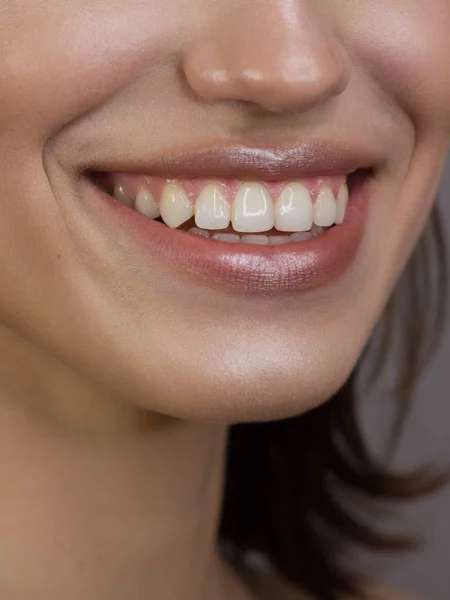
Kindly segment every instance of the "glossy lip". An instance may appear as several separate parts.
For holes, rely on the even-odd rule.
[[[263,181],[284,180],[291,178],[304,178],[329,174],[349,174],[360,169],[370,169],[376,172],[382,166],[383,158],[364,145],[354,145],[318,140],[293,147],[252,147],[236,144],[201,148],[193,151],[175,152],[155,158],[137,159],[133,157],[119,157],[114,159],[91,161],[90,164],[80,165],[80,171],[119,172],[136,173],[151,176],[158,176],[170,179],[205,177],[209,179],[216,177],[244,179],[254,179]]]
[[[275,246],[260,246],[212,241],[178,229],[171,229],[164,224],[147,218],[133,209],[126,206],[96,186],[89,177],[83,176],[82,187],[87,201],[97,203],[102,223],[107,225],[111,231],[130,232],[131,242],[137,246],[136,251],[166,264],[175,276],[189,277],[194,283],[233,290],[241,294],[274,296],[292,292],[300,292],[319,287],[333,280],[344,272],[354,260],[363,236],[367,206],[368,184],[371,178],[365,178],[353,185],[345,222],[310,240]]]
[[[295,292],[302,292],[325,285],[344,273],[354,260],[363,237],[368,209],[368,198],[374,176],[384,166],[384,157],[366,140],[356,143],[336,140],[310,139],[306,142],[292,146],[253,146],[225,143],[180,151],[174,150],[160,157],[126,156],[111,152],[111,158],[91,157],[88,164],[79,164],[73,173],[81,185],[81,201],[88,203],[87,209],[99,219],[99,228],[106,227],[112,237],[119,231],[130,238],[130,247],[148,263],[148,256],[165,264],[174,277],[188,278],[191,283],[246,295],[277,295]],[[261,246],[212,241],[178,229],[174,230],[159,222],[151,220],[116,200],[93,183],[92,174],[104,172],[125,172],[173,179],[203,177],[209,180],[214,177],[262,181],[277,181],[333,174],[354,174],[355,179],[350,187],[350,199],[344,224],[332,228],[323,234],[311,240],[275,246]],[[363,172],[365,177],[357,178]]]

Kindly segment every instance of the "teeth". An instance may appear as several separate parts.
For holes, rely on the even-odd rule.
[[[240,232],[246,232],[250,233],[267,231],[273,228],[274,224],[274,211],[272,199],[266,188],[262,184],[256,183],[245,183],[240,188],[236,195],[233,205],[232,214],[232,225],[234,230]]]
[[[137,211],[151,219],[155,219],[160,216],[160,210],[158,204],[151,193],[143,187],[139,191],[136,198],[135,207]]]
[[[268,244],[271,245],[276,245],[288,243],[292,241],[291,236],[269,236],[268,239]]]
[[[242,236],[240,241],[243,243],[252,244],[264,245],[268,245],[269,243],[269,239],[267,236],[259,235],[245,235],[243,236]]]
[[[314,236],[307,232],[296,232],[287,236],[274,236],[252,235],[245,235],[241,237],[236,234],[220,233],[216,233],[211,236],[211,240],[238,243],[238,242],[257,245],[278,245],[309,240],[319,234],[320,229],[323,233],[323,228],[317,228],[316,232]],[[190,232],[195,233],[194,228],[190,230]]]
[[[229,225],[231,217],[231,208],[221,190],[219,184],[210,184],[205,186],[199,195],[195,207],[195,221],[197,226],[206,229],[213,230],[226,229]]]
[[[306,231],[310,230],[313,222],[313,206],[309,191],[303,184],[293,182],[287,185],[283,190],[275,204],[275,226],[277,230],[282,231],[291,232]]]
[[[120,202],[131,208],[134,208],[134,199],[126,193],[125,189],[123,185],[115,185],[113,191],[113,196]]]
[[[314,215],[313,220],[316,225],[324,227],[333,225],[335,223],[337,212],[336,202],[332,190],[328,187],[324,187],[320,192],[314,206]]]
[[[347,184],[343,184],[340,189],[336,203],[337,211],[335,223],[338,224],[342,224],[344,221],[348,203],[349,195]]]
[[[310,232],[297,232],[295,233],[294,233],[289,236],[292,242],[298,242],[305,241],[311,239],[313,237]]]
[[[310,232],[312,238],[316,237],[321,234],[324,233],[324,228],[320,226],[314,224]]]
[[[215,182],[209,183],[201,190],[195,206],[182,186],[169,182],[163,189],[159,204],[149,190],[142,185],[134,201],[123,184],[114,185],[113,195],[117,200],[151,219],[161,218],[170,228],[176,228],[194,217],[196,226],[190,229],[191,233],[216,240],[254,244],[273,245],[306,240],[323,233],[322,228],[344,223],[349,197],[347,184],[342,184],[336,200],[330,187],[321,188],[314,206],[308,188],[296,181],[286,184],[274,205],[270,193],[264,185],[257,182],[246,182],[241,185],[231,207],[228,202],[221,185]],[[235,232],[254,234],[269,231],[274,227],[279,231],[294,233],[290,236],[274,236],[248,235],[241,238],[237,235],[225,233],[212,235],[213,230],[226,230],[230,224],[230,219]]]
[[[194,228],[189,229],[189,232],[206,238],[210,238],[210,234],[209,231],[206,231],[197,227],[192,227]]]
[[[183,188],[178,185],[172,183],[166,185],[163,190],[160,201],[160,211],[163,221],[171,228],[176,228],[183,224],[194,216],[194,205],[189,200]]]
[[[211,239],[216,241],[229,242],[233,242],[235,243],[240,242],[240,236],[236,234],[220,233],[216,233],[212,235]]]

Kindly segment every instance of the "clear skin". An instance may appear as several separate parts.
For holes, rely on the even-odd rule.
[[[219,512],[227,424],[234,421],[277,418],[301,413],[329,398],[351,372],[421,231],[432,205],[448,145],[450,122],[450,6],[447,0],[233,0],[108,0],[2,0],[0,26],[0,188],[3,207],[0,222],[0,387],[1,391],[0,480],[0,597],[17,599],[200,600],[265,598],[269,592],[245,583],[215,555],[215,529]],[[384,159],[374,187],[364,239],[355,262],[340,279],[308,293],[256,299],[209,288],[175,274],[163,264],[131,254],[126,239],[84,218],[77,206],[79,167],[97,158],[118,160],[126,155],[152,160],[168,152],[227,143],[292,145],[314,139],[368,140]],[[212,69],[223,72],[220,80],[209,77]],[[249,68],[260,75],[245,81]]]

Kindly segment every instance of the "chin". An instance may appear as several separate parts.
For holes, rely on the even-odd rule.
[[[376,315],[372,312],[372,321],[361,322],[344,338],[347,321],[337,310],[329,325],[317,326],[317,317],[294,332],[287,305],[286,322],[282,319],[270,325],[253,321],[251,327],[245,328],[246,314],[235,315],[233,326],[226,317],[222,321],[196,313],[197,319],[187,318],[186,314],[172,328],[163,326],[163,331],[147,330],[141,325],[133,331],[131,323],[120,332],[106,355],[104,343],[102,353],[92,344],[91,374],[99,387],[126,404],[158,414],[189,421],[212,422],[224,424],[282,419],[297,416],[327,401],[345,382],[353,370],[372,328]],[[100,332],[91,339],[102,340]]]

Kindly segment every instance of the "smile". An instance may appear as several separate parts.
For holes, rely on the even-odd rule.
[[[311,289],[332,280],[345,271],[355,258],[364,230],[368,183],[372,180],[370,168],[355,164],[354,169],[344,169],[349,163],[348,157],[320,173],[313,163],[306,169],[300,164],[293,166],[287,161],[259,161],[253,156],[252,162],[232,160],[233,154],[223,153],[218,170],[216,163],[201,162],[201,169],[191,175],[186,171],[193,159],[174,161],[164,176],[164,165],[150,173],[100,168],[86,170],[82,176],[83,188],[89,196],[88,209],[100,210],[102,225],[111,221],[111,228],[131,237],[139,253],[147,253],[173,267],[178,275],[201,278],[207,286],[225,286],[243,293],[276,294]]]
[[[94,178],[100,187],[120,202],[150,219],[158,220],[173,229],[177,228],[216,241],[262,245],[276,245],[304,241],[321,234],[329,228],[344,223],[348,202],[347,178],[343,175],[320,177],[284,182],[239,181],[235,180],[207,181],[201,179],[175,180],[126,174],[98,175]]]

